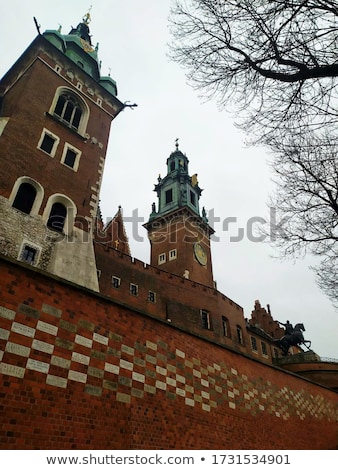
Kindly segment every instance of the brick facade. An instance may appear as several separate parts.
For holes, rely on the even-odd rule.
[[[0,426],[0,445],[2,449],[222,449],[337,449],[338,394],[272,366],[265,365],[244,355],[168,324],[164,319],[154,318],[145,312],[124,306],[119,302],[2,258],[0,268],[0,338],[1,406],[3,417]]]

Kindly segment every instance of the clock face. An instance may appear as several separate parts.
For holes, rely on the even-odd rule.
[[[194,253],[197,260],[201,265],[205,266],[207,263],[207,255],[205,250],[200,243],[195,243],[194,246]]]

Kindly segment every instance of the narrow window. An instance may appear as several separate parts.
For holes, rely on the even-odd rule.
[[[51,229],[60,232],[62,232],[64,227],[67,211],[66,207],[62,204],[58,202],[57,202],[52,205],[52,206],[49,217],[47,222],[47,226]]]
[[[156,302],[156,295],[153,291],[149,291],[148,294],[148,301],[154,303]]]
[[[265,342],[261,341],[261,347],[262,353],[264,356],[268,356],[268,354],[267,347]]]
[[[113,276],[112,277],[112,286],[115,288],[119,288],[121,284],[121,279],[119,277]]]
[[[172,161],[170,164],[170,170],[173,171],[175,170],[175,161]]]
[[[37,148],[41,150],[46,153],[52,157],[55,155],[58,144],[60,140],[58,136],[55,135],[48,130],[44,128],[41,135]]]
[[[69,144],[67,142],[64,147],[63,153],[61,159],[61,163],[72,169],[76,172],[78,170],[81,153],[82,152]]]
[[[33,265],[34,265],[37,257],[37,249],[34,248],[28,245],[24,245],[20,258],[21,260]]]
[[[230,331],[230,327],[229,320],[224,316],[222,316],[222,323],[223,335],[227,337],[231,337]]]
[[[40,149],[51,155],[53,150],[54,145],[56,141],[56,139],[52,137],[52,136],[48,134],[44,134],[43,139],[40,145]]]
[[[170,189],[165,192],[165,200],[166,204],[168,204],[172,202],[173,200],[173,191],[174,190]]]
[[[169,259],[170,261],[177,258],[177,250],[175,249],[171,250],[169,252]]]
[[[192,191],[190,191],[190,201],[192,205],[196,206],[196,196],[194,192]]]
[[[201,321],[203,330],[204,329],[210,329],[210,319],[209,312],[205,310],[201,310],[200,312],[201,316]]]
[[[238,324],[236,327],[237,337],[238,343],[243,344],[243,338],[242,329]]]
[[[22,183],[19,187],[15,198],[13,202],[13,207],[27,214],[30,214],[37,194],[36,190],[31,184],[27,183]]]
[[[66,101],[66,97],[64,95],[60,95],[56,104],[54,111],[54,113],[60,117],[62,117],[63,109],[65,105]]]
[[[78,154],[71,149],[69,147],[66,152],[66,154],[64,158],[64,164],[72,168],[74,168],[75,163],[77,155]]]
[[[135,296],[139,295],[138,294],[138,286],[136,284],[130,283],[130,293]]]
[[[251,342],[251,347],[253,351],[258,351],[257,342],[257,341],[255,337],[251,336],[250,338]]]
[[[158,258],[158,263],[159,265],[165,263],[166,261],[166,255],[165,253],[161,253]]]

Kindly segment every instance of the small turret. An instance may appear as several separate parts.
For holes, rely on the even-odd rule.
[[[189,176],[189,161],[187,157],[179,148],[178,139],[176,139],[175,145],[176,149],[171,153],[166,162],[167,166],[167,175],[162,179],[159,175],[158,182],[155,186],[154,191],[156,191],[158,198],[158,212],[154,211],[154,205],[149,219],[163,215],[182,207],[187,207],[200,217],[199,204],[199,199],[203,190],[199,186],[196,174]]]

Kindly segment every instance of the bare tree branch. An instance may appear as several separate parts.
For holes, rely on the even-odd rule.
[[[320,264],[315,269],[318,283],[325,293],[338,304],[338,62],[338,2],[331,0],[176,0],[171,12],[170,21],[173,41],[170,48],[170,57],[186,69],[189,82],[207,99],[216,99],[220,108],[235,111],[237,126],[244,130],[250,142],[263,144],[273,150],[275,157],[272,164],[276,177],[276,190],[271,202],[283,219],[283,228],[274,234],[273,240],[283,257],[294,257],[309,252],[322,258]]]
[[[173,41],[170,48],[172,59],[186,68],[189,82],[209,99],[216,98],[220,107],[229,107],[230,102],[241,111],[239,126],[253,134],[253,141],[265,143],[265,139],[275,132],[282,135],[291,128],[317,128],[328,123],[338,123],[337,107],[338,47],[338,11],[337,2],[308,0],[300,1],[226,0],[183,0],[175,2],[170,18]]]

